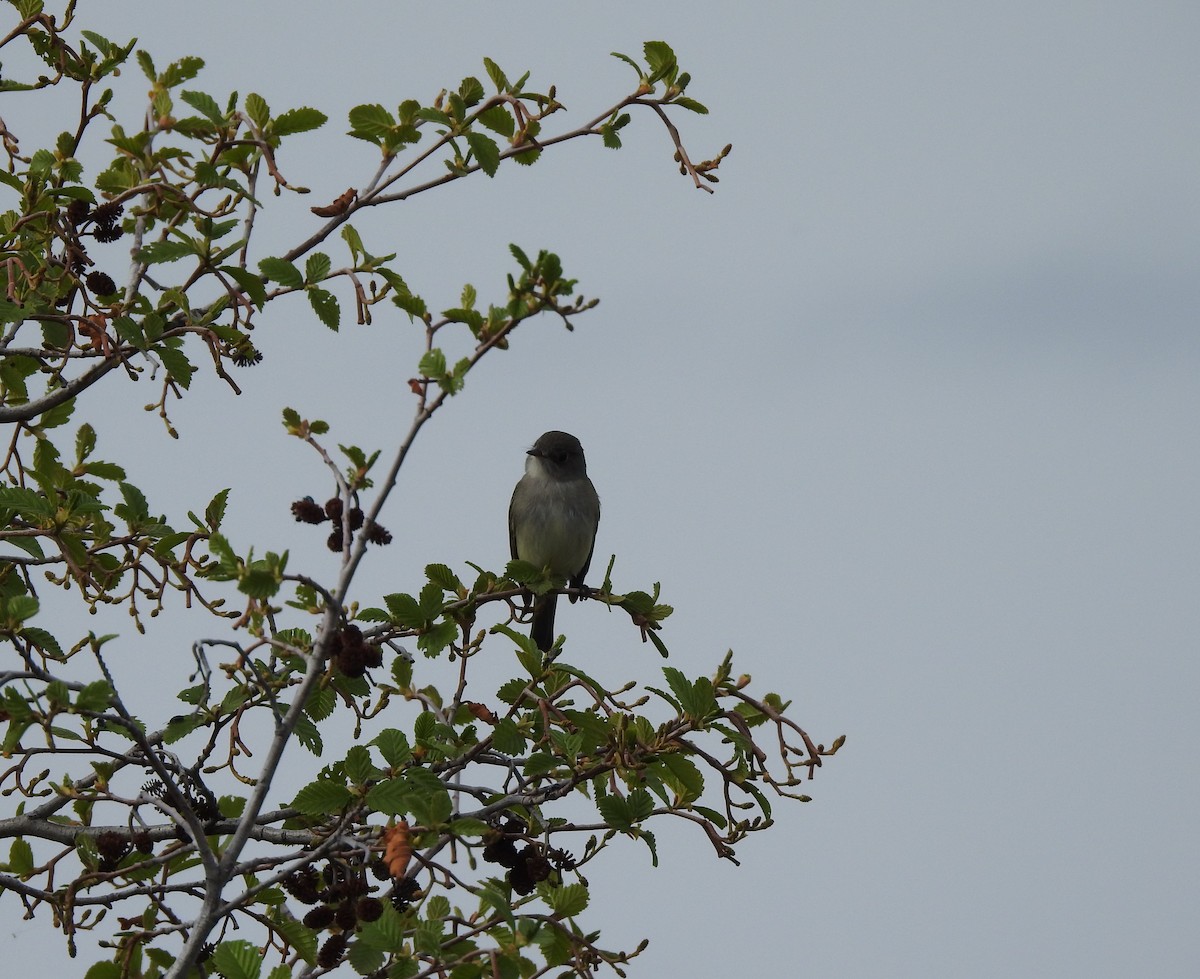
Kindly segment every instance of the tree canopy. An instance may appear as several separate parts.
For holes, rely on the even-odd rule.
[[[310,976],[347,964],[360,974],[398,977],[588,975],[607,965],[620,975],[637,950],[608,950],[593,922],[586,868],[622,840],[637,841],[657,864],[655,827],[674,818],[692,826],[705,849],[733,861],[737,843],[769,826],[777,799],[808,800],[801,786],[842,743],[818,744],[788,715],[785,697],[755,691],[727,653],[707,676],[692,677],[669,665],[612,690],[566,659],[562,643],[542,654],[522,626],[527,595],[579,591],[530,564],[453,568],[429,554],[415,592],[376,594],[362,587],[358,569],[391,542],[396,520],[413,519],[387,506],[417,439],[482,358],[518,346],[526,320],[554,316],[569,329],[593,307],[553,252],[511,246],[512,273],[489,300],[468,284],[449,302],[421,296],[408,287],[393,243],[363,239],[354,215],[537,161],[563,143],[594,138],[615,151],[634,120],[665,127],[682,178],[710,193],[728,149],[693,160],[672,118],[705,111],[667,43],[647,41],[639,58],[615,54],[635,72],[632,90],[568,128],[554,85],[540,91],[485,57],[482,74],[396,106],[358,105],[349,111],[349,136],[378,147],[378,168],[335,200],[311,206],[317,229],[281,254],[260,252],[267,194],[303,199],[286,174],[326,113],[306,105],[279,109],[255,93],[214,95],[197,87],[204,64],[198,56],[158,65],[150,52],[79,26],[74,1],[54,16],[35,0],[12,0],[15,19],[0,45],[34,52],[41,70],[0,79],[7,100],[69,91],[77,104],[53,146],[31,148],[5,126],[0,223],[0,423],[6,426],[0,495],[0,686],[3,741],[0,890],[90,963],[89,976]],[[407,332],[413,359],[399,388],[411,399],[412,423],[395,444],[374,450],[332,431],[302,400],[280,406],[282,433],[311,455],[326,491],[290,501],[298,535],[325,534],[339,570],[331,577],[227,532],[230,490],[193,500],[186,485],[160,514],[130,476],[133,462],[104,455],[106,414],[88,409],[114,384],[150,385],[168,437],[171,407],[207,371],[236,393],[270,369],[255,340],[269,306],[300,297],[329,330],[385,319]],[[52,610],[64,600],[81,610],[124,608],[138,633],[160,615],[188,619],[193,647],[157,667],[177,670],[175,703],[141,717],[109,667],[125,639],[62,625]],[[588,598],[629,616],[629,639],[669,655],[660,585],[617,587],[612,564]],[[484,703],[466,697],[467,682],[484,647],[511,658],[511,674]],[[110,110],[120,70],[140,71],[150,88],[144,119],[123,122]],[[306,784],[280,784],[282,760],[299,751],[315,760]],[[106,145],[112,162],[90,175],[79,158]],[[104,270],[115,248],[132,259],[122,282]]]

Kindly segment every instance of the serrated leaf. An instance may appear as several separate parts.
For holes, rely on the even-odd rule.
[[[99,680],[88,684],[80,691],[75,700],[75,707],[79,710],[100,713],[106,710],[112,702],[113,690],[107,681]]]
[[[398,624],[410,628],[419,628],[425,624],[425,618],[416,599],[405,593],[395,593],[383,596],[392,619]]]
[[[376,142],[397,125],[396,119],[380,104],[363,104],[351,109],[348,116],[351,127],[351,134],[360,138],[369,139]]]
[[[480,167],[489,177],[493,177],[497,171],[500,161],[500,151],[496,142],[482,133],[476,132],[467,132],[467,139],[476,160]]]
[[[510,718],[502,718],[493,729],[492,738],[493,745],[498,752],[514,757],[524,754],[527,749],[527,742],[514,721]],[[527,682],[519,682],[519,690],[525,690]],[[502,689],[501,698],[505,700]]]
[[[270,120],[270,109],[264,98],[256,93],[251,93],[246,96],[245,106],[247,114],[260,129],[264,128]]]
[[[418,369],[422,376],[434,379],[438,379],[445,376],[447,368],[445,354],[440,348],[432,348],[422,355],[418,365]]]
[[[21,637],[51,657],[57,659],[63,659],[63,650],[56,637],[46,630],[36,627],[26,627],[21,630]],[[19,542],[13,540],[14,544]]]
[[[321,252],[315,252],[306,259],[305,274],[305,283],[317,283],[322,281],[328,276],[332,264],[329,256]]]
[[[481,82],[473,76],[469,76],[461,82],[458,94],[467,107],[477,104],[483,98],[485,93]]]
[[[411,794],[409,789],[401,778],[393,778],[378,783],[371,788],[367,794],[366,799],[367,804],[373,811],[387,815],[396,816],[406,815],[410,812],[409,805],[411,798]]]
[[[509,83],[504,73],[498,65],[488,57],[484,57],[483,62],[490,79],[496,87],[499,93],[503,93],[509,90]]]
[[[662,756],[660,760],[670,774],[668,781],[676,791],[680,805],[689,805],[701,796],[704,788],[704,777],[696,765],[684,755],[676,753]]]
[[[698,114],[708,114],[708,110],[706,106],[695,100],[684,96],[680,96],[673,100],[672,104],[680,106]]]
[[[272,916],[272,926],[280,933],[307,964],[315,965],[318,944],[316,933],[295,918],[281,914]],[[292,979],[292,970],[285,965],[281,965],[269,975],[274,979],[279,969],[283,969],[282,979]]]
[[[262,957],[256,945],[244,940],[230,940],[219,943],[211,958],[212,966],[226,979],[258,979],[263,961]]]
[[[328,118],[325,114],[316,109],[308,107],[301,107],[283,112],[274,120],[272,128],[275,135],[280,136],[289,135],[314,130],[324,125]]]
[[[195,77],[204,66],[204,61],[198,57],[192,56],[186,56],[173,63],[162,74],[162,84],[168,88],[174,87]]]
[[[281,583],[276,574],[269,570],[262,568],[252,568],[244,571],[238,578],[238,590],[252,598],[263,600],[273,597],[279,590]]]
[[[457,593],[463,590],[463,584],[455,573],[447,566],[443,564],[428,564],[425,569],[426,575],[430,582],[436,584],[439,588],[452,593]]]
[[[181,350],[164,346],[158,347],[155,351],[170,374],[185,390],[189,387],[195,368]]]
[[[519,246],[514,243],[510,243],[509,248],[510,252],[524,271],[529,272],[532,270],[532,263],[525,252]]]
[[[587,889],[583,884],[576,883],[555,887],[544,884],[539,888],[539,895],[551,908],[558,917],[573,917],[581,913],[587,908],[589,901],[589,894]]]
[[[230,488],[226,488],[218,492],[209,503],[205,511],[205,521],[209,528],[215,531],[220,527],[225,515]]]
[[[376,771],[368,750],[360,745],[354,745],[348,751],[343,766],[346,776],[355,784],[363,784],[375,776]]]
[[[203,92],[185,90],[180,93],[180,98],[213,122],[218,124],[224,122],[225,116],[218,104],[211,96]]]
[[[269,257],[262,259],[259,263],[259,268],[261,272],[268,280],[276,282],[287,288],[300,288],[304,283],[304,278],[299,269],[292,263],[279,258]]]
[[[169,240],[169,241],[153,242],[142,247],[137,254],[137,259],[147,265],[173,262],[185,257],[196,255],[196,245],[190,241]]]
[[[643,46],[643,50],[647,63],[651,70],[649,80],[653,82],[665,77],[676,68],[676,57],[670,46],[663,41],[646,41]]]
[[[30,874],[34,868],[32,848],[28,842],[21,838],[16,838],[10,847],[8,871],[20,877]]]
[[[292,806],[307,815],[314,816],[330,815],[339,811],[351,801],[353,795],[347,787],[339,783],[327,780],[318,780],[303,787],[292,802]]]
[[[618,831],[629,831],[632,827],[632,815],[626,800],[618,796],[609,795],[600,797],[596,802],[597,807],[607,824]]]
[[[643,77],[642,69],[632,58],[624,54],[617,52],[610,52],[611,56],[620,60],[632,67],[639,77],[639,79]]]
[[[395,729],[385,729],[373,740],[387,764],[397,770],[411,758],[411,747],[405,734]]]
[[[96,444],[96,433],[92,426],[88,423],[83,423],[77,432],[76,437],[76,457],[78,462],[83,462],[94,449]]]
[[[340,321],[340,305],[335,295],[327,290],[315,287],[311,287],[306,290],[309,298],[310,304],[321,322],[330,329],[337,332]]]
[[[266,288],[261,276],[247,269],[237,266],[224,265],[218,268],[221,273],[228,276],[234,280],[254,305],[261,311],[267,300]]]
[[[511,140],[515,132],[515,120],[511,112],[505,105],[495,105],[481,112],[477,118],[479,123],[491,130]]]

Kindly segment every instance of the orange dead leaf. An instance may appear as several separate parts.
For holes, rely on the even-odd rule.
[[[473,716],[477,719],[494,726],[497,722],[497,718],[493,711],[483,704],[475,702],[465,702],[465,705]]]
[[[112,340],[106,332],[107,318],[100,316],[84,318],[79,321],[79,331],[88,338],[90,346],[95,350],[101,351],[106,358],[112,356],[113,352]]]
[[[332,217],[343,213],[347,210],[357,197],[357,191],[352,187],[326,206],[315,206],[309,209],[316,215],[323,217]]]
[[[399,880],[403,878],[411,858],[412,851],[409,822],[402,820],[397,823],[385,829],[382,835],[382,841],[384,845],[384,854],[383,858],[389,872],[395,880]]]

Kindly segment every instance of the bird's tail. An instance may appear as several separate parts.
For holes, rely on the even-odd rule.
[[[555,639],[554,625],[557,593],[552,592],[535,599],[530,634],[537,647],[544,652],[549,651]]]

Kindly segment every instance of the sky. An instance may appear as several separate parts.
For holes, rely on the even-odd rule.
[[[463,282],[502,298],[510,243],[556,251],[585,294],[603,299],[569,334],[550,320],[527,325],[508,353],[485,362],[421,438],[383,520],[397,540],[363,569],[368,590],[409,590],[428,561],[500,567],[507,558],[505,511],[527,447],[547,428],[578,435],[604,505],[594,569],[614,554],[619,588],[661,587],[676,611],[663,632],[674,665],[693,675],[710,672],[731,647],[737,667],[793,701],[789,712],[817,741],[848,740],[808,787],[812,803],[775,806],[776,827],[739,848],[740,868],[718,861],[700,834],[663,831],[657,870],[635,843],[589,874],[597,922],[610,946],[652,942],[630,975],[995,976],[1192,976],[1200,965],[1200,778],[1193,747],[1200,734],[1200,276],[1200,138],[1195,115],[1200,8],[1188,2],[643,3],[496,5],[130,2],[80,5],[85,25],[115,39],[137,36],[160,64],[190,53],[208,62],[194,88],[261,93],[275,110],[310,104],[332,117],[322,133],[294,140],[280,162],[289,180],[312,188],[312,197],[271,200],[261,221],[264,247],[282,250],[315,227],[307,208],[365,183],[376,166],[371,147],[343,136],[351,105],[429,97],[492,60],[558,92],[576,126],[619,99],[636,80],[609,52],[638,53],[645,39],[670,42],[711,114],[678,121],[693,159],[733,144],[714,195],[700,194],[673,167],[667,135],[650,115],[635,117],[618,154],[588,142],[355,219],[373,252],[396,251],[406,279],[438,309],[454,305]],[[113,389],[106,404],[145,463],[133,477],[163,509],[186,483],[197,500],[254,474],[231,500],[231,533],[333,575],[319,542],[297,538],[287,503],[328,488],[317,460],[281,432],[282,406],[332,422],[334,440],[389,450],[407,429],[419,338],[398,310],[332,335],[299,303],[262,320],[263,366],[241,374],[242,398],[205,379],[172,413],[181,441],[166,438],[142,388]],[[656,683],[661,660],[617,618],[584,603],[559,612],[570,658],[610,681]],[[2,114],[28,150],[40,124],[9,94]],[[132,124],[145,87],[134,69],[119,81]],[[162,626],[158,655],[183,656],[191,639]],[[37,932],[22,928],[12,948],[33,955]]]

